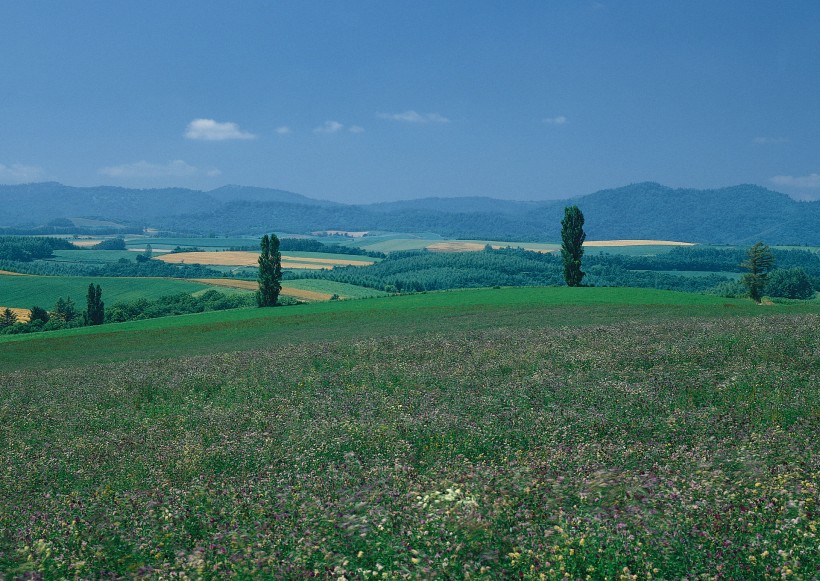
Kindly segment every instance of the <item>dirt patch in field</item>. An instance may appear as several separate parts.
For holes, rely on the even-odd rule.
[[[332,296],[331,294],[314,291],[299,289],[283,286],[281,292],[282,295],[292,297],[303,300],[312,301],[325,301],[330,300]]]
[[[12,312],[17,316],[17,322],[25,323],[29,322],[31,312],[29,309],[17,308],[9,307]],[[0,313],[4,312],[7,307],[0,307]]]
[[[30,275],[22,273],[12,272],[10,271],[0,270],[0,275],[11,276],[30,276]]]
[[[441,252],[463,252],[480,251],[484,249],[485,245],[480,243],[472,242],[466,242],[454,241],[452,242],[440,242],[434,243],[426,247],[428,251]]]
[[[193,264],[231,266],[258,266],[259,253],[244,251],[226,251],[222,252],[204,251],[202,252],[195,252],[175,253],[154,257],[157,260],[174,264]],[[310,270],[331,269],[335,266],[342,265],[365,266],[373,263],[359,260],[352,260],[297,257],[282,255],[282,269],[306,269]]]
[[[154,257],[154,259],[173,264],[190,264],[213,265],[240,266],[256,266],[258,263],[259,253],[255,252],[239,251],[226,251],[222,252],[204,251],[202,252],[187,252],[166,254],[158,257]]]
[[[649,246],[653,245],[666,246],[694,246],[696,243],[660,240],[601,240],[597,241],[585,241],[583,245],[591,247],[614,247],[637,246]]]
[[[103,241],[100,239],[81,239],[79,240],[72,240],[71,243],[74,246],[82,248],[87,248],[98,244]]]

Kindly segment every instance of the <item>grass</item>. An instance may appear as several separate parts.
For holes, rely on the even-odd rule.
[[[126,250],[99,250],[87,249],[81,250],[77,250],[58,250],[54,251],[54,257],[46,260],[56,262],[85,263],[93,263],[97,264],[108,263],[114,263],[124,257],[131,262],[135,262],[135,257],[137,253]]]
[[[386,292],[350,284],[346,283],[317,279],[295,279],[284,281],[284,285],[290,288],[299,289],[329,294],[331,295],[335,294],[344,299],[357,299],[389,296]]]
[[[817,545],[820,468],[819,334],[818,307],[758,307],[744,302],[658,291],[556,288],[465,291],[172,318],[60,333],[60,337],[3,341],[0,352],[0,569],[11,578],[185,577],[190,578],[457,578],[593,579],[818,577],[820,567]],[[22,366],[7,350],[22,348],[43,355]],[[210,337],[218,339],[207,356],[192,356]],[[104,364],[118,349],[129,360]],[[61,349],[71,361],[53,357]],[[154,342],[158,352],[141,351]]]
[[[50,308],[54,305],[59,297],[71,298],[79,308],[84,308],[89,284],[99,284],[103,292],[103,301],[108,305],[144,298],[153,299],[165,295],[181,293],[192,293],[213,288],[203,284],[179,280],[152,278],[102,277],[32,276],[0,276],[0,304],[27,309],[34,305]]]
[[[161,248],[171,250],[178,246],[185,248],[189,248],[194,247],[211,250],[224,250],[235,247],[259,247],[260,238],[164,238],[142,237],[128,237],[125,241],[127,247],[140,248],[144,248],[148,243],[154,248]]]
[[[288,345],[309,342],[359,339],[364,337],[405,336],[410,340],[430,332],[462,332],[501,327],[529,329],[545,327],[598,325],[624,321],[664,320],[694,316],[719,318],[763,314],[818,313],[817,303],[759,306],[750,301],[657,290],[605,288],[536,288],[532,287],[452,291],[304,305],[271,309],[250,308],[114,324],[53,332],[43,335],[0,336],[0,368],[11,370],[35,366],[66,367],[131,359],[152,359],[210,354],[236,350],[265,349],[273,345]]]

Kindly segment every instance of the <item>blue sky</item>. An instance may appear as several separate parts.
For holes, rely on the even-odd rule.
[[[325,199],[366,202],[430,196],[480,195],[514,199],[563,198],[650,179],[674,187],[716,187],[752,182],[804,199],[820,199],[820,1],[522,1],[510,2],[374,1],[112,2],[53,2],[33,1],[0,3],[0,184],[56,180],[70,185],[181,186],[207,190],[227,184],[275,187]]]

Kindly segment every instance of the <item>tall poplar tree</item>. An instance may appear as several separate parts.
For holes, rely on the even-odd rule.
[[[586,235],[583,229],[584,217],[579,208],[574,205],[565,208],[564,218],[561,223],[562,227],[561,235],[562,239],[561,253],[564,265],[564,277],[567,285],[571,287],[579,286],[585,274],[581,269],[581,259],[584,251],[583,246]]]
[[[86,325],[101,325],[104,321],[104,304],[101,298],[101,286],[92,284],[89,285],[87,297],[87,309],[85,315],[85,321]]]
[[[281,277],[282,279],[280,244],[278,237],[273,233],[272,236],[264,235],[260,243],[261,251],[258,261],[259,267],[259,273],[258,277],[259,289],[256,294],[258,307],[276,306],[281,289]]]

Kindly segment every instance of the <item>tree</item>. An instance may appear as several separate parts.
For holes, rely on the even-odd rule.
[[[145,249],[144,252],[140,254],[135,257],[136,261],[141,263],[150,261],[153,255],[152,245],[148,244]]]
[[[54,308],[53,315],[57,318],[67,322],[72,321],[77,315],[75,305],[71,298],[64,299],[59,296]]]
[[[760,303],[766,284],[767,275],[774,265],[774,256],[769,246],[761,242],[756,242],[747,252],[747,260],[741,263],[741,267],[749,270],[749,272],[743,276],[742,281],[749,291],[749,295],[755,302]]]
[[[564,265],[564,278],[568,286],[573,287],[580,285],[585,273],[581,271],[581,259],[584,251],[583,245],[586,235],[583,229],[584,217],[579,208],[573,205],[565,208],[564,217],[561,223],[562,227],[561,236],[562,240],[561,253]]]
[[[259,289],[256,294],[258,306],[263,307],[276,306],[281,289],[282,270],[281,265],[280,243],[276,234],[264,235],[260,243],[261,253],[258,260],[259,268],[259,273],[258,277]]]
[[[29,323],[34,323],[39,321],[44,324],[48,322],[49,318],[49,314],[44,308],[37,306],[32,306],[29,318]]]
[[[810,299],[814,297],[815,292],[810,279],[804,269],[800,267],[786,269],[775,269],[770,272],[767,278],[765,289],[766,294],[771,297],[780,297],[792,299]]]
[[[0,328],[4,328],[12,326],[17,322],[18,318],[14,311],[7,307],[3,311],[0,315]]]
[[[87,310],[85,314],[85,325],[101,325],[104,321],[104,304],[101,298],[101,286],[92,284],[89,285],[87,297]]]

